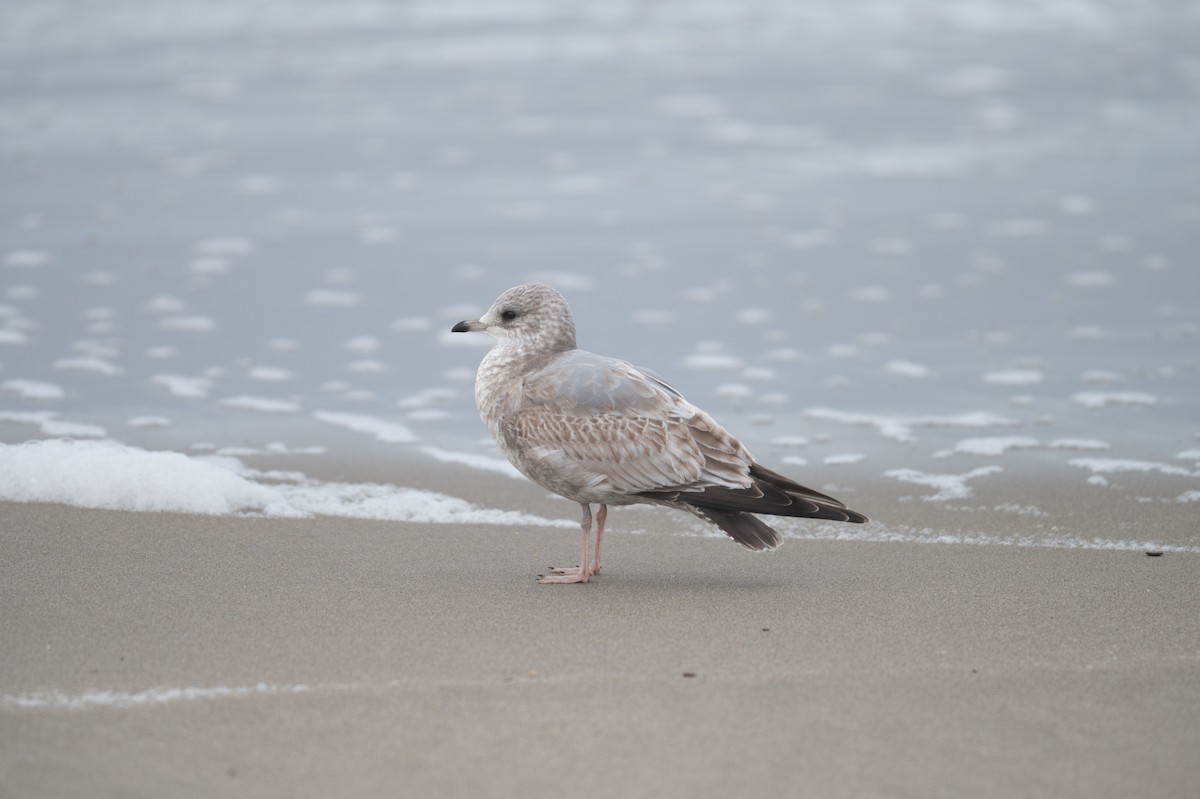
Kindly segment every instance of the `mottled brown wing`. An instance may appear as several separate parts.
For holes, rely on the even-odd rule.
[[[751,460],[744,447],[713,420],[658,377],[627,362],[573,350],[525,378],[522,406],[506,425],[527,453],[543,452],[546,457],[565,457],[571,464],[607,484],[615,492],[628,495],[667,490],[699,491],[711,485],[732,489],[748,487]]]

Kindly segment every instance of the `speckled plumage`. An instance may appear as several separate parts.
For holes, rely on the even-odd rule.
[[[715,524],[742,545],[753,550],[772,549],[783,542],[778,533],[753,515],[757,513],[865,522],[867,517],[848,509],[840,502],[760,466],[738,440],[654,373],[622,360],[601,356],[576,348],[574,321],[564,297],[550,286],[535,283],[518,286],[504,292],[482,318],[454,325],[454,332],[486,331],[497,340],[477,373],[475,396],[482,417],[497,445],[519,471],[546,489],[579,503],[585,512],[582,565],[541,579],[545,582],[585,582],[600,569],[599,546],[608,505],[651,503],[679,508]],[[596,559],[589,564],[590,504],[600,504]]]

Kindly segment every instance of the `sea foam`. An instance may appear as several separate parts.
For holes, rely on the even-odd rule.
[[[982,411],[936,416],[893,417],[845,411],[823,407],[807,408],[803,413],[810,418],[831,421],[852,425],[862,425],[874,427],[884,437],[904,443],[912,443],[917,440],[911,429],[917,426],[963,428],[982,428],[1015,426],[1019,424],[1017,420]]]
[[[481,508],[459,498],[436,492],[386,484],[317,481],[297,472],[261,472],[244,467],[239,459],[227,456],[191,457],[178,452],[150,451],[109,440],[83,441],[54,439],[0,446],[0,501],[59,503],[87,508],[143,512],[171,512],[210,515],[240,515],[294,518],[321,516],[428,523],[495,524],[538,526],[575,526],[569,520],[550,520],[530,514]]]
[[[406,426],[368,415],[329,411],[317,411],[313,415],[317,420],[356,432],[368,434],[385,443],[410,443],[419,440]]]
[[[978,468],[962,474],[930,474],[907,468],[886,471],[884,475],[900,481],[928,487],[935,489],[935,493],[923,498],[928,501],[941,501],[963,499],[972,496],[973,490],[967,485],[967,481],[979,477],[998,473],[1002,471],[1001,466],[991,465]]]
[[[90,508],[136,511],[171,511],[216,515],[252,510],[279,515],[302,515],[289,509],[271,489],[253,483],[217,465],[173,452],[152,452],[118,444],[110,440],[86,441],[51,439],[15,445],[0,445],[0,499],[19,502],[54,502]]]

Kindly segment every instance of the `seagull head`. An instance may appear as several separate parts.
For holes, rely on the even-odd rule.
[[[500,345],[551,352],[575,349],[575,325],[568,305],[562,294],[548,284],[530,283],[508,289],[499,296],[488,311],[477,320],[465,320],[453,326],[451,332],[488,332]]]

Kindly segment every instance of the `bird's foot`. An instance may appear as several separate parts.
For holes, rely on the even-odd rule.
[[[539,575],[538,582],[542,584],[556,584],[587,583],[594,572],[577,567],[551,567],[546,575]]]
[[[571,567],[548,567],[548,573],[557,575],[580,572],[580,568],[576,565]],[[592,565],[589,571],[589,576],[595,576],[601,573],[601,563],[597,561],[593,561]]]

